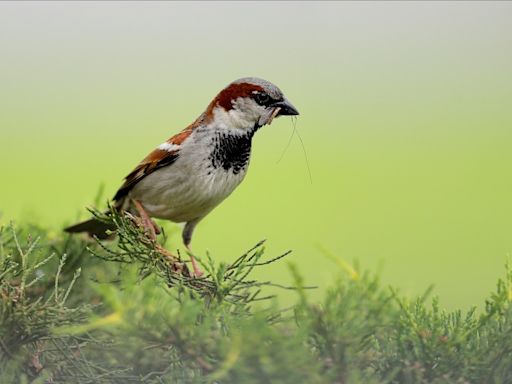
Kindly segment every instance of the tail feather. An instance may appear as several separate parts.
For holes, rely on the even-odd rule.
[[[107,233],[107,231],[111,231],[116,228],[111,224],[105,223],[95,218],[91,218],[91,219],[68,227],[64,229],[65,232],[72,233],[79,233],[86,232],[90,237],[95,236],[99,239],[107,239],[112,237],[112,234]]]

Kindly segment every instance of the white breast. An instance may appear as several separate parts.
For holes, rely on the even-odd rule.
[[[233,192],[243,179],[246,173],[248,163],[236,173],[231,169],[225,169],[221,167],[214,167],[212,160],[213,143],[217,132],[212,129],[198,128],[191,135],[180,147],[179,156],[173,164],[164,167],[150,174],[136,184],[130,193],[130,197],[141,201],[150,216],[170,220],[176,222],[186,222],[203,217]]]

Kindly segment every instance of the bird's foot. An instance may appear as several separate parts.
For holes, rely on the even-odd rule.
[[[203,271],[200,268],[197,262],[197,261],[193,255],[192,251],[189,245],[186,245],[186,247],[190,257],[190,260],[192,264],[194,275],[194,277],[198,278],[204,275]]]
[[[204,274],[202,270],[199,267],[197,263],[197,262],[193,256],[191,256],[191,260],[193,268],[193,271],[194,277],[198,278],[203,276]]]
[[[159,244],[156,244],[155,249],[162,255],[166,258],[172,271],[178,274],[188,276],[192,276],[188,268],[184,262],[182,262],[179,256],[174,254]]]

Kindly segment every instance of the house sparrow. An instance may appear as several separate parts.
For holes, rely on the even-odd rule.
[[[140,221],[154,239],[159,230],[150,217],[185,223],[182,234],[183,242],[189,251],[194,227],[239,185],[246,174],[250,157],[252,137],[259,128],[272,122],[275,117],[300,114],[297,110],[284,96],[280,89],[270,82],[259,78],[249,77],[234,81],[221,91],[211,102],[203,113],[190,125],[158,146],[126,177],[124,182],[113,198],[114,208],[119,211],[128,211],[138,216]],[[115,229],[107,224],[93,218],[87,221],[65,228],[66,233],[86,232],[101,239],[109,237],[107,230]],[[202,275],[195,260],[191,255],[192,265],[196,276]]]

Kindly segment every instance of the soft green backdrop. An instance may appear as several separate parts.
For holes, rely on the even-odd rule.
[[[256,136],[251,168],[243,185],[199,226],[193,244],[199,255],[208,249],[217,257],[229,261],[261,238],[268,238],[268,251],[275,255],[290,248],[308,283],[325,286],[337,270],[321,249],[326,249],[350,262],[354,259],[373,269],[383,262],[383,279],[412,294],[421,292],[433,282],[447,307],[476,305],[491,290],[512,247],[512,3],[502,2],[377,2],[278,2],[248,3],[130,2],[0,3],[0,107],[1,221],[36,221],[57,230],[76,219],[93,200],[101,182],[105,184],[106,197],[113,194],[123,178],[148,151],[195,119],[219,89],[235,78],[250,75],[261,76],[278,84],[301,112],[297,125],[308,152],[313,182],[309,181],[304,155],[296,137],[279,165],[278,161],[292,131],[292,121],[282,118]],[[266,277],[285,282],[289,279],[285,264],[268,268]]]

